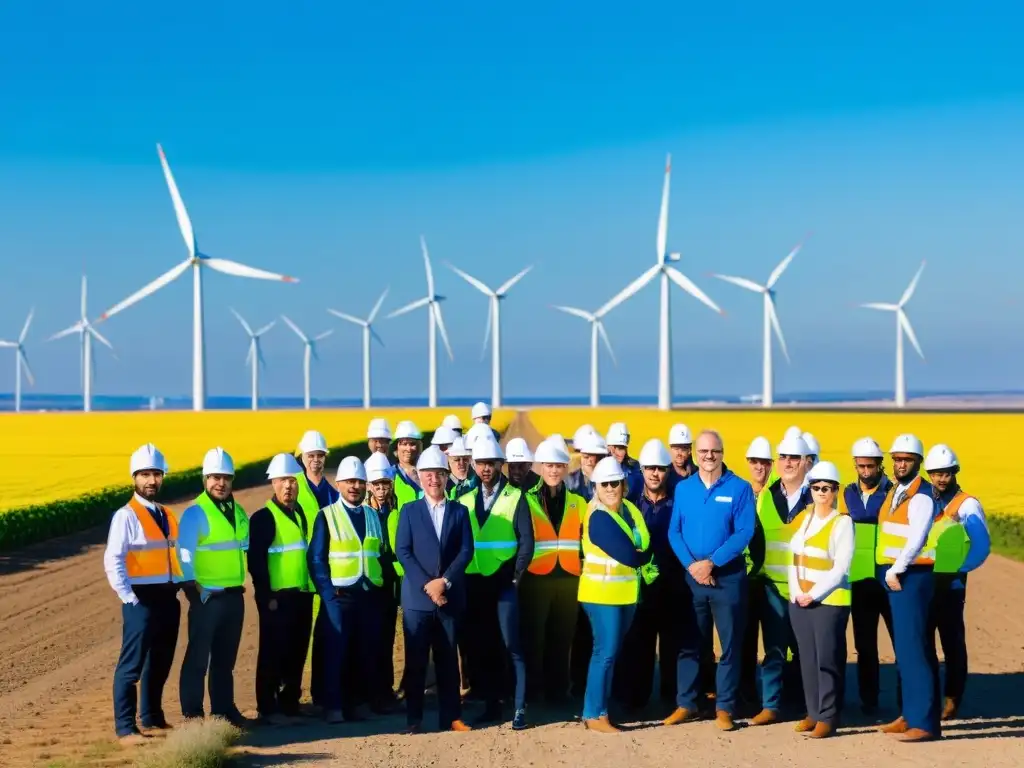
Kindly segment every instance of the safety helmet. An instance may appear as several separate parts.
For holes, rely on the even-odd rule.
[[[134,451],[130,458],[130,474],[134,477],[135,474],[141,471],[152,470],[157,470],[166,474],[168,471],[168,466],[162,452],[151,443],[147,443]]]
[[[841,483],[840,474],[835,464],[829,461],[818,461],[810,470],[807,474],[807,479],[809,482],[820,481],[829,481],[837,484]]]
[[[205,455],[202,466],[202,474],[205,476],[216,474],[234,476],[235,472],[232,458],[222,447],[217,447],[209,450]]]
[[[346,456],[340,462],[335,478],[337,482],[349,480],[358,480],[367,481],[367,475],[364,463],[356,457],[352,456]]]
[[[884,458],[884,454],[876,441],[869,437],[865,437],[857,440],[853,445],[851,452],[853,458]]]
[[[625,479],[625,473],[620,463],[614,457],[608,456],[598,461],[591,475],[591,481],[596,484],[606,482],[611,482],[620,481]]]
[[[758,459],[771,461],[774,457],[772,451],[771,446],[767,438],[762,436],[759,436],[754,438],[747,450],[746,454],[746,458],[751,459]]]
[[[299,453],[320,452],[327,453],[328,449],[326,439],[320,432],[313,430],[309,430],[304,433],[298,445]]]
[[[269,464],[266,473],[269,480],[287,477],[293,477],[304,471],[294,456],[288,453],[279,453],[272,458]]]
[[[906,433],[898,435],[894,440],[889,452],[890,454],[899,453],[915,454],[923,458],[925,454],[922,441],[913,434]]]
[[[438,470],[449,471],[447,459],[444,453],[436,446],[430,446],[421,453],[416,465],[417,471],[432,470]]]
[[[510,463],[533,463],[535,459],[525,439],[517,437],[509,440],[505,447],[506,461]]]
[[[956,455],[949,446],[942,444],[937,444],[929,450],[924,462],[924,470],[928,472],[950,469],[955,470],[959,469],[959,462]]]
[[[659,439],[654,438],[647,441],[643,446],[638,457],[638,461],[641,467],[668,467],[671,463],[671,457],[667,448]]]
[[[539,444],[535,453],[534,460],[539,463],[562,464],[569,465],[570,459],[568,451],[555,440],[553,435]]]
[[[392,479],[394,470],[387,458],[384,454],[375,451],[364,463],[364,468],[368,482],[374,482],[385,479]]]
[[[680,445],[691,445],[693,441],[691,429],[685,424],[681,423],[677,423],[670,428],[669,435],[669,446]]]

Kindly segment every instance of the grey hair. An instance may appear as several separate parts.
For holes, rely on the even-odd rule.
[[[703,429],[697,436],[697,437],[694,441],[694,445],[704,436],[713,436],[719,443],[722,447],[724,454],[724,441],[721,435],[717,430],[711,429]]]

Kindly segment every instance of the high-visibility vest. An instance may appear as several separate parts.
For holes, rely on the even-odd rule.
[[[332,584],[339,588],[353,586],[364,576],[377,587],[383,586],[383,573],[380,561],[380,551],[383,534],[379,518],[375,510],[367,505],[361,505],[365,526],[365,534],[362,540],[358,536],[345,505],[339,501],[323,509],[330,535],[329,550],[329,567]]]
[[[875,554],[877,543],[878,527],[877,523],[858,522],[854,521],[855,550],[849,573],[849,579],[851,583],[875,578]],[[860,494],[859,480],[844,489],[839,495],[838,503],[840,512],[848,515],[850,502],[847,498],[847,494]],[[881,514],[885,506],[884,500],[879,512]]]
[[[313,584],[309,575],[306,556],[307,548],[307,540],[301,527],[284,513],[273,500],[269,500],[266,505],[273,518],[275,526],[275,534],[268,551],[268,568],[271,590],[298,589],[309,592],[313,591]],[[304,516],[302,509],[296,509],[295,514]]]
[[[482,527],[479,524],[475,511],[477,495],[482,493],[482,488],[473,489],[459,498],[458,502],[466,507],[468,511],[474,540],[474,554],[471,562],[465,571],[466,575],[478,575],[489,576],[497,572],[501,565],[515,557],[518,545],[514,524],[514,515],[522,494],[521,490],[506,482],[493,503],[489,514]]]
[[[392,552],[396,552],[396,542],[398,525],[402,508],[408,503],[423,498],[423,492],[415,488],[406,481],[401,472],[396,470],[393,482],[394,491],[397,503],[394,509],[390,511],[386,522],[388,537]],[[394,564],[396,575],[400,578],[404,576],[404,569],[396,557]]]
[[[958,513],[963,503],[972,497],[962,491],[957,492],[944,509],[939,512],[929,532],[924,548],[935,551],[933,569],[935,573],[958,573],[962,569],[970,548],[970,539],[964,526],[959,522]]]
[[[758,552],[752,553],[750,544],[744,549],[744,556],[747,574],[751,576],[756,576],[761,573],[764,564],[763,560],[755,559],[763,557],[764,545],[764,532],[759,519],[761,500],[762,495],[770,495],[770,486],[780,478],[773,463],[763,486],[761,490],[755,494],[755,509],[758,510],[758,515],[755,519],[755,529],[751,541]]]
[[[568,574],[579,576],[581,572],[581,561],[580,554],[583,520],[586,514],[587,502],[579,495],[566,490],[561,522],[557,534],[550,518],[544,508],[541,497],[542,489],[539,488],[527,494],[533,526],[535,543],[534,555],[528,569],[530,573],[537,575],[546,575],[552,573],[557,565]]]
[[[584,561],[578,591],[578,601],[606,605],[629,605],[637,603],[639,595],[640,574],[638,569],[627,566],[613,559],[591,542],[589,534],[589,526],[585,524],[583,539]],[[598,507],[608,513],[624,532],[637,546],[639,550],[644,551],[650,548],[650,535],[642,514],[630,501],[623,500],[622,505],[632,518],[633,526],[629,525],[620,513]]]
[[[931,487],[918,475],[906,489],[905,495],[895,509],[891,509],[892,502],[897,489],[895,482],[889,490],[879,514],[879,523],[875,554],[876,563],[882,565],[893,565],[906,545],[910,529],[908,513],[911,500],[918,495],[925,495],[934,508],[934,501],[931,496]],[[933,566],[935,557],[934,547],[929,547],[927,541],[911,564],[917,566]]]
[[[301,509],[306,519],[307,544],[311,541],[313,528],[320,505],[309,484],[307,477],[304,472],[300,472],[295,475],[298,484],[297,501],[298,505]]]
[[[138,543],[130,543],[125,558],[125,563],[128,580],[131,585],[148,585],[180,582],[182,578],[178,548],[178,521],[169,509],[156,505],[162,510],[168,525],[168,536],[165,537],[150,511],[142,504],[133,495],[126,506],[135,516],[142,530],[144,542]]]
[[[245,555],[249,544],[249,521],[246,512],[237,501],[233,501],[234,527],[205,491],[194,502],[206,515],[208,533],[199,539],[194,558],[195,581],[202,587],[224,588],[241,586],[245,583],[246,565]]]
[[[789,586],[788,579],[791,556],[790,542],[793,536],[806,519],[807,509],[803,510],[787,523],[783,523],[776,508],[772,494],[766,489],[758,496],[757,509],[757,516],[764,534],[765,552],[763,571],[765,576],[783,599],[789,600]]]
[[[829,553],[830,538],[832,530],[840,516],[837,512],[819,531],[804,540],[802,546],[795,548],[791,545],[791,567],[795,569],[801,592],[809,593],[814,585],[828,574],[834,565],[834,560]],[[822,599],[821,604],[833,606],[851,606],[851,593],[848,575],[844,575],[839,585]],[[809,526],[813,514],[809,511],[800,515]]]

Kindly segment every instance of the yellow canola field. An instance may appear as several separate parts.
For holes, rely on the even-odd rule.
[[[751,440],[758,435],[766,436],[775,446],[789,426],[795,425],[813,434],[822,446],[822,459],[835,462],[847,483],[855,479],[850,452],[853,442],[860,437],[872,436],[886,452],[896,434],[912,432],[924,442],[926,450],[936,443],[946,443],[956,452],[962,467],[960,482],[966,490],[979,497],[987,513],[1023,516],[1017,453],[1020,437],[1024,432],[1024,414],[947,413],[943,414],[797,411],[781,412],[691,410],[664,413],[648,408],[600,408],[534,408],[529,415],[532,423],[543,436],[557,432],[569,440],[580,425],[590,423],[603,435],[615,421],[625,421],[631,433],[630,455],[636,457],[647,439],[658,438],[667,442],[670,426],[678,422],[686,423],[696,435],[702,428],[715,429],[723,435],[726,451],[726,463],[741,476],[746,476],[745,452]]]
[[[65,412],[4,414],[0,419],[0,511],[62,499],[74,498],[106,487],[129,483],[129,456],[138,446],[151,441],[164,452],[172,473],[200,466],[206,450],[220,445],[231,454],[237,466],[282,452],[295,450],[301,435],[310,428],[323,432],[329,445],[340,446],[363,440],[370,416],[388,418],[393,430],[399,420],[412,419],[425,433],[433,430],[447,413],[457,413],[467,429],[471,421],[468,408],[420,409],[277,411],[164,411],[69,413]],[[492,418],[495,429],[505,429],[514,412],[507,410],[497,410]]]

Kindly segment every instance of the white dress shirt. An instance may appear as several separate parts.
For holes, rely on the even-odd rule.
[[[439,501],[435,502],[427,497],[424,497],[438,541],[440,541],[447,500],[443,498]]]
[[[126,505],[116,511],[111,520],[106,547],[103,560],[104,568],[109,584],[124,604],[138,604],[139,600],[129,582],[126,564],[126,558],[130,544],[140,544],[146,541],[143,530],[136,514]],[[149,510],[154,510],[156,505],[135,493],[135,500]]]
[[[833,566],[825,576],[819,578],[808,593],[814,601],[820,602],[839,586],[848,575],[854,554],[855,542],[853,520],[847,515],[840,515],[837,509],[825,518],[820,517],[811,509],[804,524],[799,527],[790,542],[791,550],[795,555],[803,551],[806,540],[817,534],[832,520],[838,517],[829,534],[828,555],[833,562]],[[788,576],[790,593],[792,603],[802,591],[799,585],[799,571],[795,564],[790,564]]]
[[[907,542],[896,561],[886,572],[886,576],[903,574],[920,552],[926,543],[936,511],[934,501],[928,493],[917,493],[910,501],[908,511],[909,532],[907,538]],[[879,523],[883,522],[888,511],[892,511],[915,478],[903,483],[897,483],[894,489],[890,510],[880,512]]]
[[[483,508],[484,510],[489,512],[495,501],[502,486],[501,480],[498,480],[489,491],[481,482],[480,491],[482,496]]]

